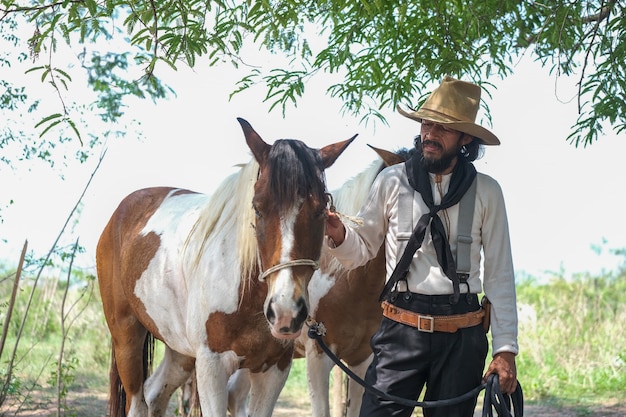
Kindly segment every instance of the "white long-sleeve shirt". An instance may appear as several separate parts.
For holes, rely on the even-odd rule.
[[[517,331],[517,315],[514,274],[507,217],[502,191],[498,183],[488,175],[477,173],[475,209],[472,226],[471,267],[468,281],[470,293],[484,293],[492,302],[491,325],[493,354],[505,351],[518,354]],[[413,222],[417,221],[429,209],[419,193],[414,192],[408,181],[404,163],[383,169],[374,182],[367,201],[357,215],[364,222],[355,228],[347,226],[344,242],[336,248],[329,244],[331,253],[348,269],[356,268],[376,256],[379,248],[384,242],[386,253],[386,279],[389,279],[401,254],[398,254],[398,202],[401,191],[413,193]],[[429,295],[453,294],[452,281],[446,276],[438,262],[429,227],[421,246],[415,254],[407,276],[408,288],[412,292]],[[446,229],[452,253],[456,253],[459,204],[438,213]],[[450,174],[441,176],[440,186],[442,196],[447,192],[451,178]],[[441,196],[433,174],[431,174],[434,203],[439,205]],[[481,250],[484,255],[483,274],[481,282]],[[467,287],[461,284],[461,292],[467,292]]]

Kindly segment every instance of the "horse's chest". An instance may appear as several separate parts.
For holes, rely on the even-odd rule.
[[[290,362],[293,352],[293,343],[280,341],[272,336],[261,309],[259,308],[254,315],[252,311],[239,311],[233,314],[227,314],[219,312],[210,314],[207,324],[209,349],[214,352],[234,351],[241,359],[240,367],[250,368],[253,372],[264,371],[270,366],[277,364],[282,370]]]

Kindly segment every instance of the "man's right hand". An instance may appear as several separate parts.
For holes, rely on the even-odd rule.
[[[337,213],[327,210],[326,231],[326,235],[334,242],[335,246],[339,246],[344,241],[346,232],[345,227],[342,222]]]

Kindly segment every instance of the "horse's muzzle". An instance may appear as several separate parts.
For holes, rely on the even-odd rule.
[[[300,297],[294,302],[285,303],[280,300],[281,296],[275,296],[269,301],[265,314],[270,326],[271,332],[273,336],[279,339],[294,339],[298,337],[308,316],[308,308],[304,297]]]

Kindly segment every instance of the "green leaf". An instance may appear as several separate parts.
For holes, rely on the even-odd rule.
[[[40,133],[39,137],[42,138],[48,131],[62,122],[64,120],[55,120],[48,124],[48,126],[44,128],[44,130]],[[40,125],[39,123],[38,126]]]
[[[36,128],[40,127],[43,124],[55,119],[58,119],[63,117],[63,115],[59,113],[55,113],[44,118],[35,125]]]
[[[97,15],[97,11],[98,7],[96,1],[92,0],[84,0],[85,4],[87,7],[91,15],[94,17]]]
[[[77,137],[82,147],[84,145],[82,139],[80,132],[76,126],[76,125],[73,120],[69,119],[65,120],[67,121],[69,125],[72,129]]]

